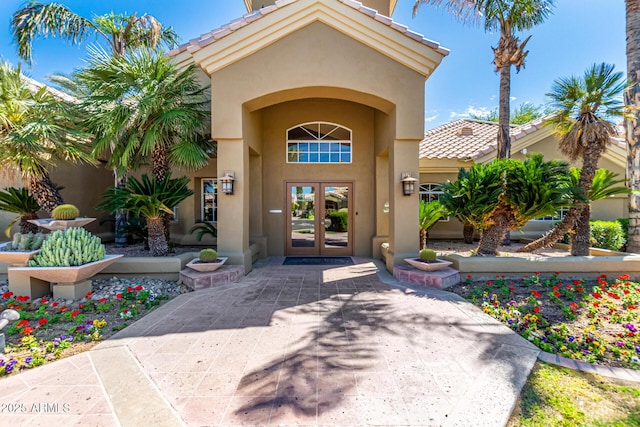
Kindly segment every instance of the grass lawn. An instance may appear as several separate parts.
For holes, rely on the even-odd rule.
[[[527,426],[532,427],[565,426],[569,427],[588,426],[596,426],[625,427],[640,426],[640,384],[617,381],[595,375],[570,370],[560,367],[538,362],[522,391],[515,410],[506,426],[511,427]]]

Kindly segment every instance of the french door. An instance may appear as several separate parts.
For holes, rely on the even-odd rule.
[[[288,182],[286,186],[287,202],[286,255],[322,255],[326,256],[337,255],[348,256],[353,255],[353,222],[352,218],[353,182]]]

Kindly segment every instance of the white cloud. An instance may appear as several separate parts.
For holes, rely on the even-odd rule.
[[[428,123],[433,121],[439,117],[439,114],[437,113],[431,116],[425,117],[425,123]]]
[[[470,105],[462,112],[449,112],[449,118],[452,119],[464,118],[468,118],[472,116],[485,116],[489,114],[492,110],[487,107],[478,107]]]
[[[517,97],[511,96],[510,99],[510,101],[514,101],[518,98]]]
[[[496,95],[492,95],[489,99],[491,101],[493,101],[497,99],[497,96]]]

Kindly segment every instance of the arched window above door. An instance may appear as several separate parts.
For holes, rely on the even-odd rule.
[[[335,124],[323,122],[315,122],[298,125],[287,130],[287,163],[351,163],[352,159],[352,133],[350,129]]]

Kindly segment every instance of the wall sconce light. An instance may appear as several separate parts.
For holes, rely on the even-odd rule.
[[[401,179],[403,191],[403,195],[408,196],[414,193],[415,191],[415,184],[418,180],[417,179],[412,177],[410,172],[403,172],[401,176]]]
[[[222,191],[225,195],[226,194],[232,195],[234,192],[234,187],[235,175],[233,171],[225,171],[223,177],[219,178],[220,184],[221,182]]]

